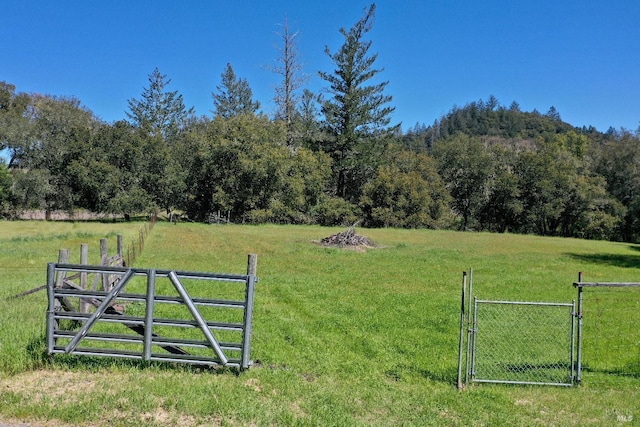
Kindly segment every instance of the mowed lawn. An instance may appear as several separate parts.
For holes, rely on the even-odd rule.
[[[45,283],[46,263],[56,261],[58,248],[72,249],[71,261],[79,257],[79,243],[88,243],[95,252],[100,238],[107,236],[113,249],[116,234],[125,234],[125,243],[135,238],[142,223],[86,223],[0,222],[0,421],[52,426],[75,425],[117,426],[276,425],[345,426],[435,425],[440,426],[639,425],[640,377],[586,369],[581,387],[558,387],[473,384],[461,392],[456,388],[462,273],[473,268],[474,294],[480,298],[523,301],[570,302],[578,297],[573,284],[581,271],[587,281],[640,281],[640,253],[636,245],[618,243],[515,235],[424,230],[356,229],[377,244],[377,248],[351,250],[322,247],[314,242],[344,229],[309,226],[254,226],[157,223],[148,238],[136,265],[142,267],[244,274],[249,253],[259,255],[251,355],[254,365],[244,372],[82,357],[46,357],[44,340],[46,295],[43,291],[16,299],[10,297]]]

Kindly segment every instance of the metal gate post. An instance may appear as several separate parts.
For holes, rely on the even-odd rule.
[[[247,278],[245,296],[244,323],[242,341],[241,368],[246,370],[249,366],[250,362],[250,349],[252,329],[252,319],[254,300],[254,294],[257,269],[257,254],[249,254],[247,264]]]
[[[465,307],[466,277],[466,272],[463,272],[461,302],[460,328],[459,343],[458,369],[457,385],[459,390],[463,389],[462,378],[463,351],[464,349],[464,336],[465,314]]]
[[[478,301],[476,297],[472,298],[474,299],[473,319],[469,329],[470,330],[471,352],[471,358],[470,356],[471,361],[469,373],[472,382],[475,376],[475,363],[476,349],[477,327],[477,307]]]
[[[56,329],[55,324],[55,300],[54,296],[55,276],[55,263],[47,263],[47,286],[48,300],[47,323],[47,340],[48,354],[52,354],[55,344],[54,334]]]
[[[471,267],[470,271],[469,284],[468,294],[467,301],[468,299],[467,320],[467,345],[466,366],[465,383],[468,384],[469,382],[470,360],[471,350],[471,341],[474,336],[474,330],[471,325],[472,307],[471,303],[473,292],[473,270]]]
[[[582,278],[582,274],[580,271],[579,275],[578,290],[578,301],[577,320],[578,324],[577,329],[577,375],[576,379],[578,384],[582,383],[581,382],[581,371],[582,349],[582,329],[583,307],[583,287],[581,286]]]
[[[151,345],[153,334],[153,319],[155,295],[155,283],[156,271],[153,269],[148,271],[147,282],[146,305],[144,344],[144,353],[143,360],[149,361],[151,357]]]
[[[255,276],[251,275],[248,276],[245,303],[243,337],[241,368],[244,369],[248,369],[250,362],[250,349],[252,329],[252,320],[253,306],[255,282]]]
[[[576,378],[575,375],[576,371],[575,360],[575,339],[576,341],[575,333],[576,335],[575,328],[576,306],[575,299],[572,302],[572,307],[571,338],[571,347],[570,351],[571,369],[571,383],[573,384]]]

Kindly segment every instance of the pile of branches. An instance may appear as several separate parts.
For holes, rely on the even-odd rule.
[[[374,247],[376,246],[369,238],[358,235],[355,231],[356,223],[344,231],[324,238],[320,240],[320,244],[328,246],[333,246],[342,248],[349,247]]]

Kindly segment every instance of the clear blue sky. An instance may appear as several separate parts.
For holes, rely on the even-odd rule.
[[[264,113],[272,114],[274,89],[280,77],[266,69],[276,61],[279,26],[287,17],[291,31],[298,31],[299,54],[309,78],[307,88],[316,92],[327,86],[316,72],[334,70],[324,51],[326,45],[334,53],[343,42],[339,27],[351,28],[371,2],[338,0],[310,1],[240,0],[164,1],[121,0],[95,1],[4,0],[0,9],[0,80],[16,85],[17,91],[76,97],[99,117],[108,122],[126,118],[127,99],[139,98],[155,66],[172,81],[167,89],[180,91],[187,107],[195,107],[197,115],[209,115],[213,107],[211,93],[220,83],[220,76],[229,61],[239,77],[247,79]],[[468,0],[377,0],[376,22],[369,36],[373,52],[379,54],[375,67],[384,69],[380,79],[389,81],[386,92],[393,97],[394,123],[402,122],[405,130],[418,122],[429,125],[452,108],[493,95],[506,107],[516,100],[524,111],[536,109],[543,114],[553,105],[564,120],[575,126],[591,125],[604,132],[611,126],[635,131],[640,125],[640,0]]]

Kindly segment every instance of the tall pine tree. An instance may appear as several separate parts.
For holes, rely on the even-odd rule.
[[[182,95],[175,91],[165,91],[171,80],[165,75],[161,74],[157,66],[149,76],[149,86],[144,89],[141,99],[130,99],[128,103],[130,111],[125,112],[134,126],[145,130],[152,136],[161,136],[166,142],[176,136],[194,114],[194,108],[186,109]]]
[[[392,100],[391,96],[383,94],[388,82],[370,83],[383,70],[372,68],[378,54],[369,54],[372,42],[364,40],[365,35],[371,30],[375,15],[375,4],[372,4],[357,23],[349,31],[341,27],[340,31],[346,40],[337,52],[332,54],[327,46],[325,52],[337,66],[333,73],[320,72],[320,77],[329,83],[328,92],[332,95],[324,102],[322,109],[328,134],[332,137],[322,144],[322,149],[332,156],[334,162],[335,194],[355,203],[359,194],[359,189],[366,179],[366,169],[373,170],[369,161],[377,157],[371,151],[384,135],[389,133],[394,128],[389,128],[390,114],[396,109],[387,105]],[[364,167],[366,163],[370,164],[368,168]]]
[[[260,106],[259,101],[254,101],[252,91],[247,80],[242,78],[237,77],[230,63],[228,63],[222,75],[222,81],[221,85],[216,87],[217,92],[212,93],[215,108],[213,112],[217,117],[229,118],[244,114],[254,114]]]

